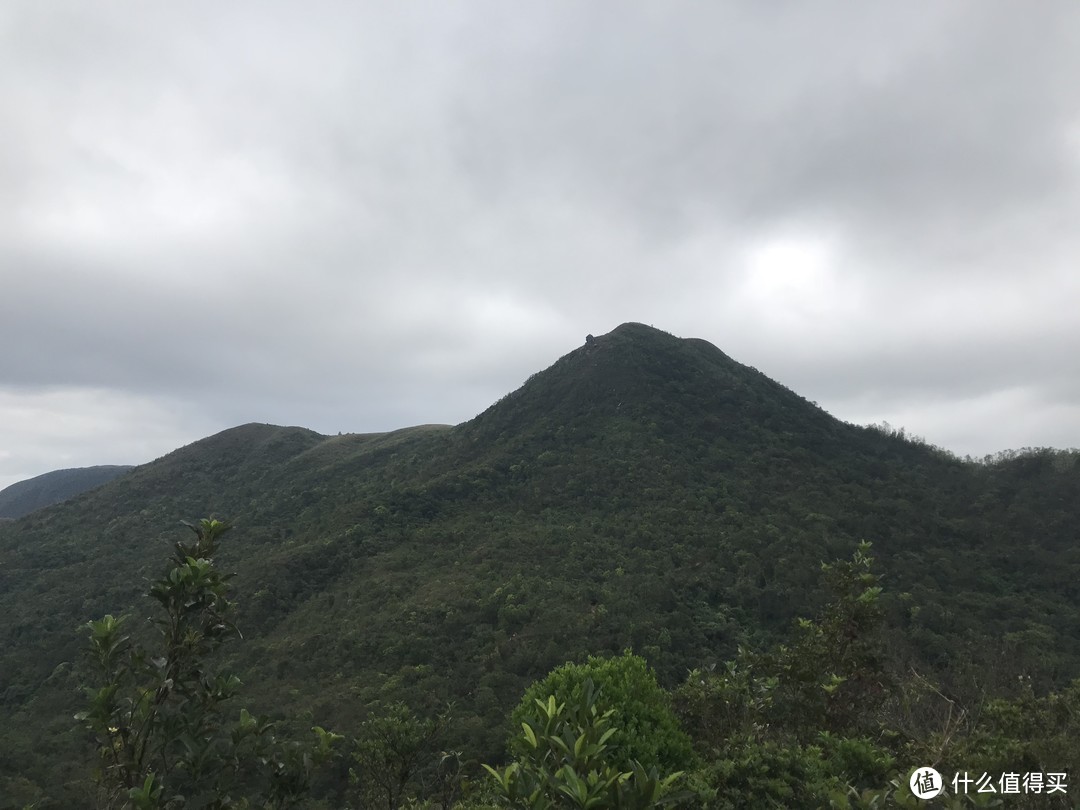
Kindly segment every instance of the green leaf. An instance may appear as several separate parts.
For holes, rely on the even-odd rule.
[[[533,730],[528,723],[522,722],[522,726],[525,737],[530,746],[535,750],[538,746],[537,740]]]

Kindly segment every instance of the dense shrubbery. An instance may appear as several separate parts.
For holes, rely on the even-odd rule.
[[[509,743],[516,760],[503,771],[485,766],[497,783],[501,799],[511,807],[532,810],[560,808],[621,808],[635,810],[675,803],[681,798],[672,792],[673,784],[681,778],[682,772],[669,773],[658,768],[658,759],[668,753],[646,736],[654,731],[665,738],[678,730],[654,715],[653,707],[635,700],[630,708],[604,695],[582,669],[570,675],[564,666],[546,699],[535,698],[515,711],[523,732]],[[632,666],[633,659],[626,656],[622,666]],[[632,756],[636,751],[646,755],[644,761]],[[641,734],[628,731],[636,725]],[[597,668],[600,662],[590,661]]]
[[[152,647],[138,644],[125,631],[126,617],[108,616],[88,623],[91,655],[97,670],[97,683],[87,687],[88,709],[76,715],[95,739],[100,764],[95,773],[99,806],[163,810],[175,808],[289,807],[307,791],[312,764],[328,756],[336,735],[315,727],[316,744],[284,743],[275,738],[272,722],[233,707],[240,682],[236,676],[216,669],[214,653],[235,630],[230,620],[232,605],[227,596],[228,576],[217,570],[213,561],[219,538],[230,528],[220,521],[205,519],[191,527],[197,538],[191,543],[178,542],[168,570],[150,588],[149,595],[160,604],[164,615],[152,621],[157,631]]]
[[[609,748],[614,766],[628,770],[635,761],[667,771],[684,770],[695,764],[690,739],[680,727],[671,706],[670,696],[658,685],[644,658],[628,654],[611,658],[590,657],[583,665],[565,664],[530,686],[510,717],[515,729],[535,714],[537,702],[544,703],[553,696],[562,704],[577,706],[589,696],[606,712],[610,711],[611,734]]]
[[[125,619],[111,616],[87,624],[97,683],[87,687],[88,709],[77,716],[96,740],[98,806],[113,808],[284,808],[305,801],[312,807],[401,808],[580,808],[641,810],[668,805],[726,810],[767,806],[853,808],[916,806],[905,780],[913,766],[931,764],[943,771],[1075,773],[1080,765],[1080,681],[1063,692],[1037,697],[1028,683],[1019,699],[990,698],[971,712],[952,713],[955,704],[924,678],[892,670],[883,650],[882,588],[865,542],[850,560],[821,567],[830,597],[815,619],[799,619],[790,640],[763,650],[742,649],[722,666],[692,671],[672,697],[660,687],[644,659],[629,653],[560,666],[530,686],[511,716],[510,764],[484,767],[488,777],[481,777],[464,753],[438,749],[445,732],[454,722],[448,711],[425,719],[399,702],[374,711],[350,740],[317,727],[310,744],[275,740],[274,723],[231,707],[240,681],[214,664],[218,647],[233,633],[227,580],[212,561],[226,524],[206,519],[193,526],[195,543],[178,543],[168,570],[149,590],[165,614],[153,622],[157,638],[150,647],[125,634]],[[989,806],[987,795],[947,793],[944,807]],[[928,704],[949,705],[941,728]],[[327,766],[312,790],[313,768]],[[1066,796],[1040,796],[1045,807]]]

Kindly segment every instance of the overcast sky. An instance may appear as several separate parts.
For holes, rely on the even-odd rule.
[[[0,5],[0,487],[59,467],[143,462],[230,426],[252,421],[306,426],[324,433],[381,431],[420,423],[465,421],[594,334],[631,320],[708,341],[852,423],[887,421],[962,455],[1026,446],[1080,446],[1080,5],[1073,0],[892,2],[429,2],[184,2],[9,0]]]

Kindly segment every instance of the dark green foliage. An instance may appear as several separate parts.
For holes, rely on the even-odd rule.
[[[377,435],[322,436],[303,429],[249,424],[190,445],[76,499],[0,527],[0,809],[14,795],[66,810],[85,806],[78,737],[68,723],[80,700],[73,668],[83,641],[72,629],[90,617],[133,610],[179,516],[205,511],[234,515],[244,530],[221,551],[222,564],[237,572],[234,620],[245,629],[245,644],[226,647],[222,664],[242,679],[252,712],[355,731],[376,706],[404,700],[421,719],[453,700],[456,719],[440,746],[465,752],[466,759],[495,762],[503,755],[507,716],[528,685],[565,661],[637,651],[667,688],[684,680],[687,671],[742,660],[738,648],[773,653],[796,617],[816,615],[826,601],[819,561],[846,557],[862,537],[870,537],[889,589],[877,601],[885,617],[880,636],[890,672],[918,672],[972,721],[986,694],[1016,700],[1022,675],[1039,697],[1058,692],[1080,674],[1080,544],[1080,470],[1074,453],[1039,451],[980,464],[963,462],[918,442],[839,422],[792,392],[701,341],[682,340],[638,324],[627,324],[570,353],[472,421],[454,428],[429,426]],[[947,725],[943,699],[930,690],[916,700],[886,702],[879,712],[930,746]],[[808,679],[765,694],[776,706],[809,692],[802,745],[817,746],[813,716],[839,730],[859,723]],[[836,687],[870,706],[875,699],[874,684],[849,678]],[[788,647],[821,648],[811,635],[795,634]]]
[[[350,781],[360,807],[397,810],[406,796],[441,794],[451,801],[455,793],[453,782],[457,771],[428,767],[437,761],[445,767],[451,755],[446,754],[436,757],[436,743],[441,732],[450,720],[449,710],[431,718],[418,718],[404,703],[391,704],[363,723],[353,745],[352,758],[354,765],[350,770]]]
[[[703,770],[698,778],[711,788],[711,795],[702,805],[710,810],[734,810],[738,808],[777,807],[828,807],[830,795],[843,795],[846,789],[844,782],[829,770],[818,748],[783,744],[766,740],[745,740],[739,744],[734,741],[730,749]]]
[[[795,730],[802,741],[812,740],[820,731],[847,734],[875,734],[880,728],[882,706],[891,695],[890,676],[885,672],[882,638],[884,612],[880,603],[881,587],[869,556],[870,544],[865,542],[858,547],[851,561],[822,565],[827,590],[833,597],[816,621],[798,619],[795,640],[770,654],[758,656],[752,665],[760,672],[770,672],[777,682],[771,705],[771,715],[784,718],[785,727]]]
[[[102,485],[131,470],[132,466],[114,465],[101,465],[92,467],[57,470],[18,482],[0,490],[0,520],[20,518],[36,510],[65,501]]]
[[[593,695],[597,706],[611,713],[612,736],[609,741],[609,761],[614,767],[629,770],[635,761],[664,771],[683,770],[693,765],[694,757],[690,740],[681,728],[671,706],[670,697],[658,684],[646,661],[641,657],[626,653],[621,656],[606,658],[590,656],[585,664],[567,664],[556,669],[527,689],[523,698],[510,717],[515,729],[535,714],[537,701],[544,702],[552,695],[561,704],[580,705],[587,695],[598,689],[598,697]]]
[[[485,765],[510,807],[532,810],[550,810],[554,808],[580,808],[642,810],[674,803],[686,795],[673,793],[673,787],[683,772],[662,774],[655,764],[647,765],[627,757],[631,746],[648,742],[628,734],[618,726],[617,709],[603,707],[616,705],[599,691],[589,677],[567,690],[562,701],[553,693],[545,699],[535,698],[528,710],[521,706],[515,713],[523,732],[510,741],[516,760],[503,771]],[[616,738],[625,740],[620,752]]]
[[[798,619],[792,641],[765,652],[742,649],[736,658],[711,671],[693,671],[675,696],[681,716],[708,765],[695,777],[713,791],[708,808],[747,808],[763,806],[845,806],[850,791],[887,785],[896,761],[891,752],[872,740],[880,737],[884,727],[883,707],[895,691],[880,648],[882,590],[869,555],[870,543],[861,543],[850,561],[821,566],[830,599],[815,619]]]
[[[766,652],[744,651],[718,671],[693,671],[675,696],[680,715],[707,765],[690,776],[707,808],[800,807],[871,808],[921,806],[906,785],[914,763],[930,763],[946,776],[946,792],[939,800],[942,807],[999,806],[997,795],[953,792],[948,774],[1071,773],[1080,763],[1076,719],[1080,714],[1080,681],[1065,691],[1037,698],[1026,682],[1018,699],[993,698],[964,709],[915,671],[901,672],[881,652],[882,590],[864,542],[850,561],[822,566],[832,598],[814,620],[798,620],[793,641]],[[1010,796],[1010,807],[1069,806],[1067,794]]]
[[[126,617],[108,616],[88,623],[91,655],[97,671],[96,685],[85,687],[89,707],[75,716],[95,738],[100,764],[95,774],[99,806],[163,810],[173,808],[287,807],[306,792],[311,768],[317,758],[328,754],[335,736],[317,728],[317,747],[276,742],[269,720],[252,716],[246,709],[230,709],[241,681],[234,675],[216,670],[213,654],[235,630],[229,618],[233,607],[226,592],[229,576],[218,571],[213,561],[219,539],[230,527],[218,521],[205,519],[190,527],[197,537],[193,543],[178,542],[169,569],[150,587],[150,596],[162,605],[163,616],[152,621],[158,631],[151,647],[138,644],[125,631]],[[261,797],[250,801],[244,795]]]
[[[978,709],[977,715],[961,728],[961,732],[945,750],[944,765],[953,770],[980,773],[1067,773],[1068,791],[1075,803],[1075,774],[1080,773],[1080,681],[1074,681],[1068,688],[1037,697],[1028,682],[1020,683],[1020,695],[1014,699],[992,698]],[[1075,806],[1068,795],[1038,797],[1043,803],[1029,800],[1032,807]]]

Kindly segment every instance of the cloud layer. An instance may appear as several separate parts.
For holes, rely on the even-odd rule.
[[[583,340],[631,319],[710,341],[850,421],[890,421],[963,455],[1025,445],[1080,445],[1080,273],[1080,84],[1080,7],[1066,0],[1031,9],[1003,2],[944,2],[918,8],[851,3],[549,3],[527,8],[495,2],[396,5],[339,3],[16,3],[0,8],[0,107],[5,113],[0,179],[0,485],[61,466],[142,462],[210,432],[249,420],[301,424],[323,432],[366,431],[469,418]]]

